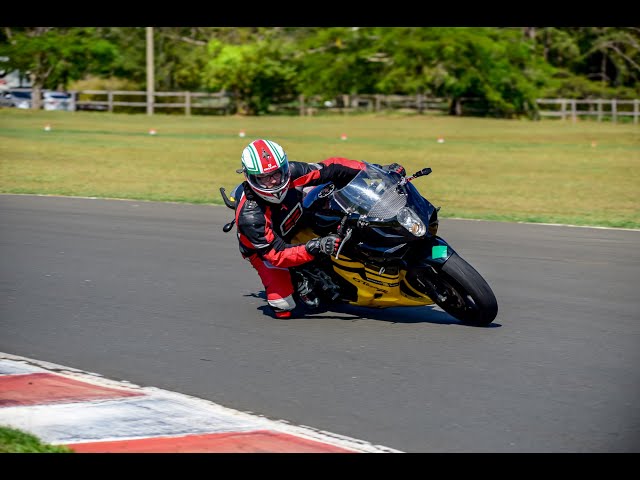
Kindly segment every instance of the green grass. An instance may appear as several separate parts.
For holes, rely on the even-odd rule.
[[[282,144],[292,160],[317,162],[333,155],[379,163],[400,162],[411,173],[428,166],[434,170],[430,176],[416,179],[414,184],[432,203],[442,207],[440,216],[482,219],[640,228],[640,125],[591,121],[549,120],[540,121],[393,115],[344,115],[313,117],[266,117],[157,115],[30,111],[0,108],[0,192],[100,197],[213,204],[222,204],[219,187],[230,189],[243,179],[234,170],[240,166],[240,153],[249,141],[264,136]],[[151,128],[157,129],[157,136],[148,135]],[[51,124],[51,131],[44,131],[45,124]],[[247,137],[238,136],[243,129]],[[348,140],[339,139],[344,132]]]
[[[0,426],[0,453],[75,453],[69,447],[63,446],[51,445],[43,442],[35,436],[17,429]]]

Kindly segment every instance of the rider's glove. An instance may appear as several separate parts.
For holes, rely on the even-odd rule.
[[[331,255],[336,253],[338,249],[341,239],[338,235],[332,234],[325,237],[318,238],[314,238],[308,241],[305,246],[307,251],[314,256],[320,254],[318,253],[323,253],[327,255]]]
[[[384,165],[383,168],[384,169],[390,172],[394,172],[398,174],[403,177],[406,175],[406,171],[404,167],[401,165],[397,163],[393,163],[388,165]]]

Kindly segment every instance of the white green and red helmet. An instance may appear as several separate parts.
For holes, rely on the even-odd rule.
[[[266,201],[278,204],[282,202],[287,192],[290,179],[290,171],[286,153],[280,145],[272,141],[264,139],[258,139],[251,142],[243,151],[241,158],[243,172],[247,181],[254,192]]]

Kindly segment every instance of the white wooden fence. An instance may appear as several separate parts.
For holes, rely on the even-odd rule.
[[[538,106],[547,105],[553,106],[548,110],[539,110],[539,116],[555,117],[559,117],[564,120],[569,118],[574,121],[581,116],[591,117],[595,116],[599,122],[608,117],[613,122],[617,122],[618,118],[624,116],[633,116],[633,123],[637,123],[640,116],[640,100],[594,99],[585,100],[571,99],[537,99]]]
[[[294,97],[273,106],[274,112],[284,112],[297,113],[302,116],[309,116],[324,112],[348,113],[366,111],[377,112],[387,110],[403,110],[424,113],[440,113],[447,112],[449,107],[447,99],[428,97],[421,95],[341,95],[332,100],[322,101],[320,97],[306,97],[302,95]],[[537,99],[540,117],[557,117],[574,121],[581,117],[595,117],[597,121],[609,121],[616,122],[623,116],[633,117],[633,123],[637,124],[640,117],[640,100],[596,99],[583,100],[579,99]],[[151,110],[176,109],[184,110],[184,115],[190,115],[196,110],[205,108],[220,114],[226,114],[232,110],[233,102],[231,96],[223,92],[209,93],[183,91],[181,92],[155,92]],[[75,96],[77,108],[81,110],[102,110],[113,112],[115,107],[147,108],[146,91],[122,91],[84,90],[70,92]],[[138,97],[137,101],[124,101],[122,97]],[[463,115],[465,101],[472,103],[473,99],[463,99]]]
[[[209,109],[220,110],[224,113],[230,108],[230,98],[222,92],[209,93],[182,91],[184,92],[155,92],[152,110],[159,109],[179,108],[184,110],[185,115],[191,115],[193,109]],[[118,91],[96,90],[71,91],[76,100],[76,109],[81,110],[101,110],[113,112],[115,107],[147,107],[146,91]],[[115,97],[139,97],[137,101],[124,101]],[[174,98],[179,101],[165,101],[168,99],[173,100]]]

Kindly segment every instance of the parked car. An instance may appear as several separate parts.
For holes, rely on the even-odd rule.
[[[43,94],[43,106],[44,110],[51,110],[74,111],[76,110],[75,102],[73,95],[65,92],[49,91],[45,91]]]
[[[76,111],[76,106],[73,95],[65,92],[51,91],[47,90],[42,92],[43,106],[44,110]],[[1,104],[18,108],[25,109],[31,108],[31,90],[11,90],[8,92],[4,93]]]
[[[23,109],[27,109],[31,108],[31,91],[20,91],[10,90],[4,93],[3,103],[9,106]]]

